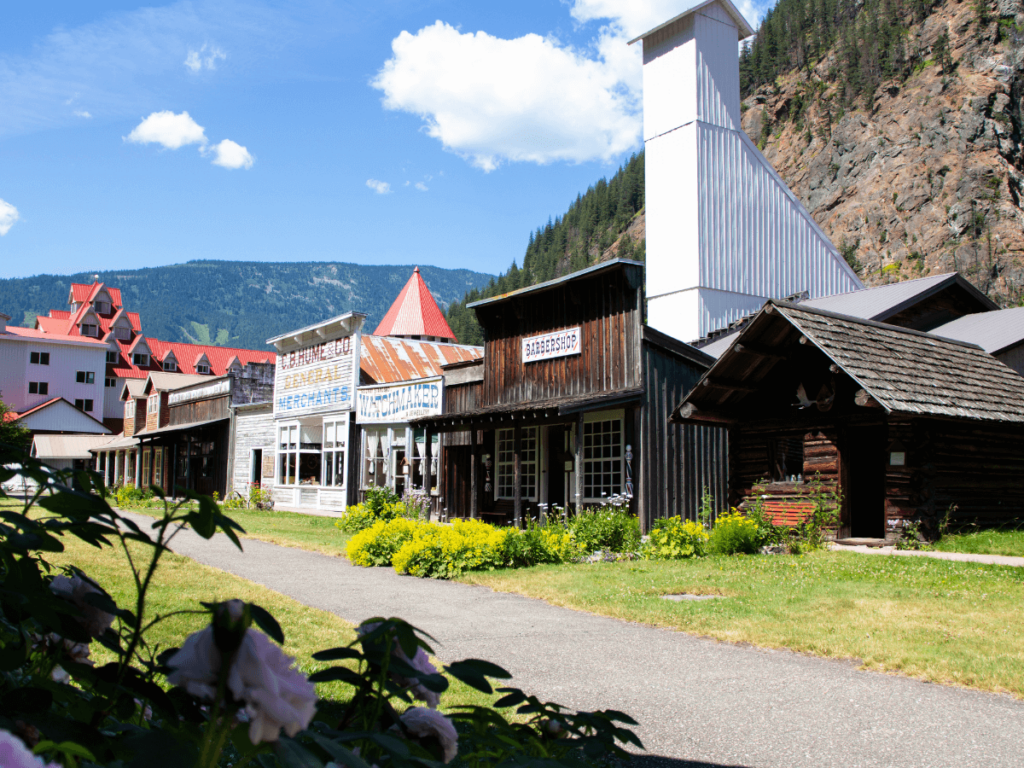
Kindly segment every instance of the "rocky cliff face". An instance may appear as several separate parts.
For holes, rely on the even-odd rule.
[[[792,73],[744,99],[743,127],[839,248],[869,285],[958,270],[1002,306],[1024,304],[1024,155],[1021,144],[1024,115],[1024,7],[1019,0],[1002,0],[979,14],[979,4],[947,0],[911,29],[911,46],[920,56],[913,74],[904,83],[883,83],[869,110],[862,105],[844,112],[830,79],[839,61],[832,53],[811,70]],[[942,56],[940,37],[948,34],[950,57]]]

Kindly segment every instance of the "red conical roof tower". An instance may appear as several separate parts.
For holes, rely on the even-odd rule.
[[[417,266],[412,275],[374,332],[374,336],[387,336],[452,342],[456,339],[441,311],[422,278]]]

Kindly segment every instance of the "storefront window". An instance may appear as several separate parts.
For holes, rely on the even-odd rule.
[[[278,484],[283,485],[294,485],[297,481],[297,476],[299,437],[299,428],[297,424],[279,427],[278,454]]]
[[[389,441],[387,428],[377,428],[367,427],[362,430],[363,437],[362,488],[377,487],[383,487],[388,485],[387,460]]]
[[[621,493],[623,489],[622,480],[623,469],[622,460],[622,419],[616,418],[604,420],[585,422],[583,432],[584,436],[583,457],[584,483],[584,501],[596,501]]]
[[[345,486],[345,456],[347,425],[347,420],[324,421],[323,464],[323,486]]]
[[[514,429],[498,429],[497,436],[497,499],[513,499],[515,483]],[[520,448],[522,479],[522,498],[531,501],[537,500],[538,431],[536,427],[524,427],[521,432],[520,441]]]

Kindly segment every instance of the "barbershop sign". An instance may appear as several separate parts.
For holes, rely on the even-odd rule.
[[[342,338],[313,345],[278,355],[275,375],[275,392],[274,411],[276,416],[298,416],[320,412],[350,409],[353,404],[354,386],[355,344],[351,335]]]
[[[442,408],[443,379],[439,377],[412,383],[389,385],[360,387],[357,392],[357,423],[399,423],[425,416],[441,414]]]
[[[576,327],[557,332],[522,338],[522,362],[525,363],[580,354],[581,350],[581,327]]]

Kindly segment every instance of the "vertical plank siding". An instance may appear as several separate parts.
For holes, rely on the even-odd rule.
[[[640,417],[641,427],[639,463],[633,468],[640,485],[638,513],[644,530],[648,530],[655,519],[673,516],[695,519],[704,490],[708,489],[719,508],[727,503],[728,475],[728,437],[725,429],[717,427],[671,424],[668,417],[687,392],[695,386],[704,372],[703,368],[644,341],[642,345],[642,375],[645,391]]]

